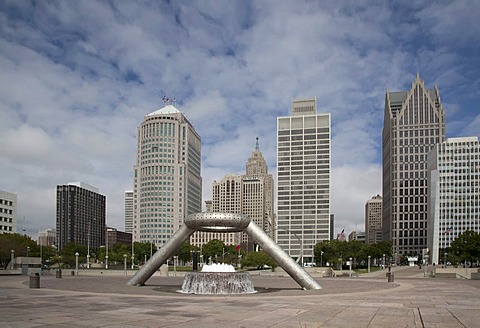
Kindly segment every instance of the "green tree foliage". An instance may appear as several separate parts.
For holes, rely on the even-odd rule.
[[[277,263],[264,251],[261,251],[257,252],[250,252],[243,256],[241,261],[242,267],[252,267],[260,269],[264,267],[264,266],[268,266],[273,268],[277,267]]]
[[[181,263],[185,263],[191,261],[192,259],[192,252],[198,250],[197,247],[196,247],[192,245],[188,242],[185,242],[177,251],[175,255],[179,257],[178,258]]]
[[[224,242],[216,239],[213,239],[205,244],[202,248],[202,252],[204,257],[205,262],[206,261],[211,257],[213,261],[217,262],[222,260],[222,256],[225,248],[225,246]]]
[[[15,257],[26,256],[28,251],[28,256],[33,256],[38,257],[40,254],[40,249],[36,242],[28,236],[15,233],[16,234],[12,234],[7,233],[3,234],[0,234],[0,265],[5,269],[10,261],[11,257],[11,250],[14,250]]]
[[[457,236],[457,237],[451,244],[450,249],[448,253],[452,255],[460,262],[465,262],[467,261],[472,263],[480,260],[480,235],[474,231],[470,230],[466,230],[465,232]]]
[[[390,258],[392,255],[390,242],[382,242],[375,244],[367,244],[357,241],[348,242],[336,240],[325,240],[315,245],[314,252],[315,260],[318,265],[322,259],[323,265],[328,262],[332,266],[336,266],[345,265],[346,261],[352,258],[355,266],[363,263],[367,263],[369,255],[373,261],[373,259],[379,259],[383,258],[383,254],[385,254],[386,259]]]

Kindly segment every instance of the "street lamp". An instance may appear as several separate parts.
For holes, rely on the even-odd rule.
[[[105,269],[108,269],[108,258],[109,258],[107,254],[105,257]]]
[[[444,254],[444,263],[445,269],[447,266],[447,257],[448,253],[446,251]]]
[[[11,268],[9,269],[13,270],[14,268],[14,260],[15,256],[14,255],[15,252],[12,248],[11,253],[11,260],[10,264],[11,262]]]
[[[323,256],[324,252],[322,250],[320,253],[321,256],[320,267],[323,267]]]
[[[353,260],[351,256],[349,259],[349,263],[350,277],[352,277],[352,260]]]
[[[124,275],[127,276],[127,254],[125,254],[123,255],[124,259]]]
[[[77,277],[78,275],[78,261],[79,253],[77,252],[75,253],[76,261],[75,267],[76,273]]]
[[[369,254],[368,259],[368,265],[367,263],[368,267],[368,273],[370,273],[370,263],[371,257]]]
[[[90,267],[90,254],[87,254],[87,269],[91,268]]]
[[[131,268],[133,271],[134,267],[134,255],[132,251],[131,260]]]
[[[177,260],[178,256],[174,256],[173,259],[174,257],[174,277],[176,277],[176,270]]]
[[[384,265],[386,264],[385,259],[385,254],[383,254],[383,268],[384,270],[386,266]]]

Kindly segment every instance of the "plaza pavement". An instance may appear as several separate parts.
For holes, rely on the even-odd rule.
[[[66,276],[56,279],[55,274],[40,276],[40,288],[29,288],[29,276],[0,276],[0,327],[233,327],[480,327],[480,281],[432,278],[424,277],[424,269],[401,267],[392,269],[396,281],[388,283],[385,276],[386,270],[350,278],[317,278],[323,289],[310,291],[300,290],[293,278],[282,276],[251,276],[259,292],[255,294],[232,296],[211,296],[177,294],[183,281],[182,277],[151,277],[145,287],[126,286],[130,277],[118,276],[82,276]]]

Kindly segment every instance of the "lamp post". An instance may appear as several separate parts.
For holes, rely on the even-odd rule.
[[[385,263],[386,265],[385,260],[385,254],[383,254],[383,260],[382,265],[383,263],[383,269],[385,269]]]
[[[90,255],[88,252],[87,257],[87,269],[91,268],[90,267]]]
[[[177,260],[178,256],[174,256],[173,259],[174,257],[174,277],[176,277],[176,270]]]
[[[350,270],[349,274],[350,272],[350,277],[352,277],[352,260],[353,260],[351,256],[349,259],[349,272]]]
[[[446,251],[444,254],[444,266],[446,269],[447,265],[447,257],[448,253]]]
[[[321,256],[320,267],[323,267],[323,256],[324,252],[322,250],[320,253]]]
[[[131,259],[131,268],[133,271],[134,267],[134,255],[132,252]]]
[[[127,276],[127,254],[125,254],[123,255],[124,259],[124,275]]]
[[[106,229],[106,248],[105,265],[105,269],[108,269],[108,226]]]
[[[371,257],[369,254],[368,259],[368,265],[367,263],[368,269],[368,273],[370,273],[370,263]]]
[[[78,260],[79,254],[77,251],[75,254],[76,259],[75,266],[75,271],[77,272],[74,274],[78,276]]]
[[[14,268],[14,262],[15,256],[14,254],[15,252],[12,248],[11,253],[11,263],[10,261],[11,266],[10,269],[13,270]]]

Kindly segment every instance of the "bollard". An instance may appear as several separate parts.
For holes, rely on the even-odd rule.
[[[61,269],[57,269],[56,272],[56,278],[62,278],[62,270]]]
[[[75,272],[73,269],[71,272],[71,276],[75,276]]]
[[[35,273],[35,274],[30,276],[29,285],[30,288],[40,288],[40,277],[39,273]]]

